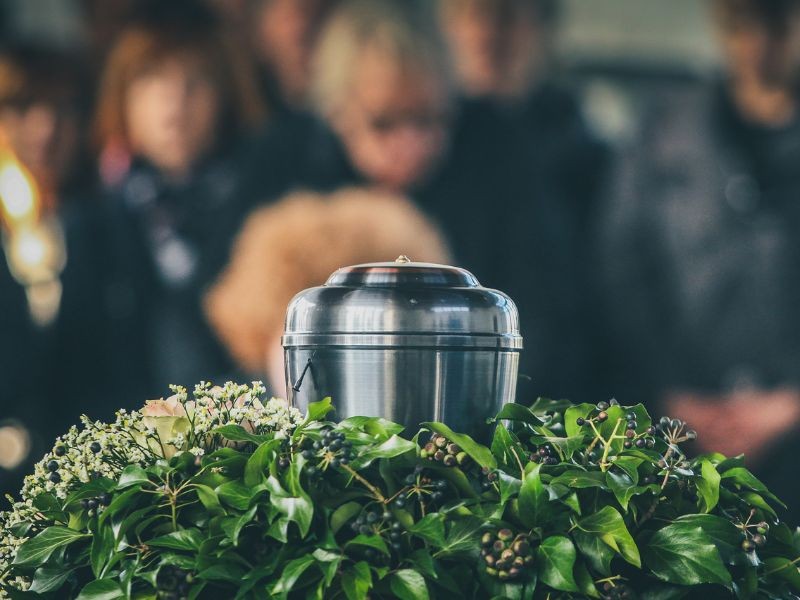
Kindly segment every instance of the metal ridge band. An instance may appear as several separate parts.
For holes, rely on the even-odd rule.
[[[458,348],[523,350],[523,340],[520,335],[512,334],[505,335],[483,334],[371,334],[336,333],[321,334],[315,333],[290,333],[282,336],[281,341],[283,348],[298,347],[339,347],[352,348],[356,347],[373,348],[378,347],[390,349],[419,348]]]

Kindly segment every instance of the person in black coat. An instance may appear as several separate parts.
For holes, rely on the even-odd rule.
[[[795,461],[800,429],[800,287],[797,280],[800,255],[796,232],[800,229],[800,130],[797,57],[789,49],[800,34],[800,3],[793,1],[758,2],[745,0],[719,0],[717,7],[729,62],[723,82],[661,99],[641,139],[623,162],[603,227],[601,269],[605,274],[606,307],[611,335],[617,341],[610,349],[609,373],[617,373],[616,383],[629,381],[633,395],[627,401],[650,401],[653,407],[688,421],[699,434],[695,450],[713,450],[735,455],[745,451],[748,464],[791,504],[792,518],[800,518]]]
[[[346,2],[335,11],[320,38],[311,89],[316,114],[283,119],[270,127],[254,157],[252,189],[257,201],[272,201],[295,187],[329,191],[344,185],[366,183],[406,194],[442,227],[456,258],[456,263],[474,272],[482,284],[508,291],[521,309],[523,333],[529,342],[523,357],[523,373],[534,378],[533,394],[570,394],[570,386],[579,381],[581,372],[570,335],[574,316],[567,307],[576,294],[570,286],[571,259],[564,207],[548,200],[539,169],[532,168],[512,142],[511,125],[490,106],[456,104],[445,55],[432,14],[416,4],[382,1],[372,2]]]

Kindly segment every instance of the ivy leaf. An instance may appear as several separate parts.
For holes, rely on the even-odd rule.
[[[119,600],[126,597],[118,581],[111,579],[99,579],[88,583],[81,591],[75,600]]]
[[[767,574],[771,578],[777,578],[786,581],[795,592],[800,592],[800,572],[796,562],[785,557],[771,557],[764,560]]]
[[[389,555],[389,551],[384,540],[380,536],[359,534],[347,543],[344,548],[348,548],[354,546],[359,546],[374,549],[388,557]]]
[[[562,591],[575,592],[579,591],[573,574],[576,558],[576,550],[571,540],[563,536],[552,536],[545,539],[539,546],[537,559],[539,579],[546,584],[554,589]]]
[[[59,590],[73,572],[75,570],[61,567],[38,567],[35,572],[29,591],[39,594],[43,594]]]
[[[175,550],[190,551],[198,551],[203,540],[203,535],[199,529],[194,528],[176,531],[153,539],[147,542],[147,546],[166,548]]]
[[[213,430],[213,433],[217,433],[227,440],[237,442],[249,442],[254,444],[257,446],[269,440],[271,436],[257,435],[250,432],[240,425],[231,424],[217,427]]]
[[[431,513],[421,519],[408,529],[409,532],[423,539],[438,548],[445,546],[445,535],[444,516],[440,513]]]
[[[362,506],[357,502],[346,502],[336,509],[331,516],[330,521],[330,526],[333,533],[335,534],[350,520],[361,512]]]
[[[673,527],[685,527],[691,529],[699,526],[717,548],[724,562],[735,564],[741,556],[741,546],[742,536],[740,531],[729,520],[715,515],[705,514],[688,514],[677,518],[673,523]]]
[[[313,402],[308,405],[306,416],[303,422],[297,428],[293,436],[301,434],[306,425],[314,421],[321,421],[329,412],[334,411],[334,408],[330,397],[327,397],[322,400],[317,402]]]
[[[379,445],[373,447],[368,450],[357,458],[353,463],[352,468],[359,470],[371,464],[374,460],[382,458],[391,458],[417,450],[417,446],[414,442],[405,439],[397,435],[393,435],[388,439]]]
[[[475,461],[479,466],[493,469],[497,468],[497,463],[495,458],[491,451],[484,446],[477,443],[468,435],[455,432],[443,423],[427,422],[422,425],[434,432],[444,436],[451,441],[455,443]]]
[[[723,564],[717,548],[701,527],[689,527],[673,524],[655,532],[644,548],[643,553],[645,563],[657,577],[667,582],[685,585],[697,585],[705,583],[720,584],[731,587],[731,575]]]
[[[503,420],[524,422],[533,425],[542,425],[543,423],[530,409],[518,403],[510,402],[503,405],[500,411],[491,421],[499,421]]]
[[[244,472],[244,483],[248,486],[255,486],[264,481],[265,477],[265,472],[273,461],[276,449],[280,446],[281,440],[277,439],[273,439],[268,441],[261,443],[247,460]]]
[[[616,553],[600,538],[595,535],[575,529],[572,534],[574,540],[579,550],[594,571],[602,575],[607,576],[611,576],[611,563]]]
[[[567,436],[586,435],[588,431],[582,426],[577,425],[577,419],[580,418],[586,419],[597,406],[587,403],[583,403],[578,405],[570,406],[564,413],[564,426]]]
[[[290,520],[298,525],[301,534],[304,538],[310,529],[314,511],[314,507],[310,497],[300,484],[299,475],[303,464],[302,459],[292,461],[285,473],[286,482],[289,489],[285,490],[274,476],[268,477],[266,485],[270,495],[270,503]]]
[[[700,476],[695,480],[697,491],[701,501],[701,510],[705,513],[709,513],[717,504],[719,500],[719,490],[721,477],[716,468],[712,463],[707,460],[700,461],[701,468]]]
[[[389,581],[391,590],[394,595],[401,600],[428,600],[429,596],[427,586],[424,577],[419,573],[411,569],[401,569],[391,574]]]
[[[606,479],[603,473],[591,471],[585,471],[577,469],[572,469],[564,472],[550,481],[551,485],[562,485],[571,488],[576,488],[581,489],[585,488],[598,487],[602,489],[608,489],[606,483]]]
[[[451,557],[458,554],[471,553],[477,553],[482,522],[478,519],[463,518],[451,523],[447,531],[447,535],[444,543],[435,555],[436,558],[445,557]]]
[[[599,511],[585,517],[578,521],[577,526],[582,531],[595,535],[611,548],[618,553],[628,562],[638,568],[642,566],[639,551],[625,524],[623,519],[617,510],[610,506],[605,506]]]
[[[254,495],[254,492],[257,493],[256,489],[251,488],[239,481],[230,481],[217,487],[215,491],[220,501],[238,510],[247,510]]]
[[[278,581],[272,590],[272,594],[276,595],[280,598],[285,599],[303,573],[316,562],[315,558],[311,555],[306,555],[288,562],[285,566]]]
[[[552,512],[549,499],[549,495],[541,480],[540,473],[541,464],[529,463],[526,469],[519,494],[518,502],[520,518],[526,527],[531,528],[542,526],[546,521]]]
[[[601,597],[587,568],[584,563],[580,562],[576,564],[575,573],[575,579],[581,593],[592,598],[599,598]]]
[[[623,510],[627,511],[629,500],[636,494],[649,489],[645,487],[637,487],[632,479],[627,472],[616,472],[612,469],[606,472],[606,480],[609,488],[612,492],[619,503]]]
[[[727,481],[729,480],[759,493],[785,509],[786,505],[769,491],[765,485],[753,475],[750,471],[743,467],[735,467],[722,472],[721,479]]]
[[[352,568],[346,570],[342,573],[341,580],[342,588],[348,600],[362,600],[368,596],[368,593],[372,586],[372,578],[370,569],[368,563],[362,561],[354,564]]]
[[[340,428],[363,431],[374,439],[379,441],[388,439],[393,435],[401,433],[404,429],[403,426],[388,420],[378,417],[354,416],[344,420],[339,423]]]
[[[18,550],[13,564],[34,567],[44,564],[56,550],[84,538],[90,537],[91,535],[62,526],[51,526],[32,538],[23,543]]]
[[[138,465],[133,464],[125,467],[120,476],[116,488],[121,489],[135,485],[149,483],[149,479],[145,470]]]
[[[93,536],[90,553],[90,562],[94,576],[99,579],[102,578],[104,568],[108,563],[112,557],[115,547],[115,538],[113,528],[105,526],[100,526]]]

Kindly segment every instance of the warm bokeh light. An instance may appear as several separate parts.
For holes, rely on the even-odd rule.
[[[32,176],[22,164],[11,153],[0,154],[0,206],[4,223],[9,229],[13,229],[20,225],[33,223],[37,220],[39,212],[39,196],[37,187]]]

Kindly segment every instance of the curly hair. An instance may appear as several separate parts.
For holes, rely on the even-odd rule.
[[[246,221],[235,243],[230,263],[204,297],[204,307],[210,323],[239,365],[250,373],[264,373],[268,344],[275,344],[282,331],[286,308],[293,296],[306,288],[323,284],[331,273],[340,267],[360,263],[392,260],[402,253],[420,261],[440,263],[449,261],[449,252],[438,229],[404,197],[370,188],[345,188],[328,195],[304,191],[294,192],[275,204],[256,210]]]

